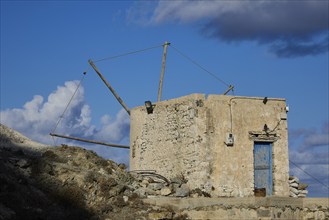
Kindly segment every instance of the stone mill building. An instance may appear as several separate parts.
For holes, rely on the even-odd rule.
[[[185,97],[149,104],[148,108],[141,106],[131,109],[130,158],[130,170],[154,170],[168,179],[180,176],[185,178],[190,189],[198,188],[210,194],[214,197],[245,197],[254,196],[255,189],[260,189],[266,192],[266,196],[289,196],[289,187],[288,183],[289,173],[288,148],[287,115],[288,110],[285,99],[261,97],[249,97],[218,95],[193,94]]]

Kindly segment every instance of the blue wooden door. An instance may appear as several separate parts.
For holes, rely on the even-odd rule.
[[[266,189],[266,196],[271,196],[272,194],[272,186],[273,188],[272,179],[272,144],[267,142],[255,142],[254,147],[254,181],[255,189],[259,189],[264,188]]]

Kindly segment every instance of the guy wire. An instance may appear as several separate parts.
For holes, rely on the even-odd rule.
[[[218,76],[211,72],[206,69],[195,61],[180,51],[171,44],[170,46],[179,54],[191,62],[198,67],[204,71],[209,74],[217,80],[222,83],[228,87],[230,87],[230,85],[218,77]]]
[[[133,54],[137,53],[142,52],[153,49],[164,46],[162,45],[159,45],[155,46],[139,50],[129,52],[113,56],[104,58],[97,60],[93,61],[94,63],[106,60],[117,58]]]
[[[296,167],[302,171],[309,176],[315,180],[323,186],[327,188],[328,190],[329,188],[329,186],[325,184],[318,179],[313,176],[300,167],[295,163],[290,160],[288,161],[291,163]]]
[[[85,76],[89,68],[89,66],[83,73],[83,75],[80,80],[78,84],[76,89],[73,94],[65,108],[63,112],[60,116],[56,124],[51,133],[54,133],[65,114],[68,108],[77,92],[84,79]]]

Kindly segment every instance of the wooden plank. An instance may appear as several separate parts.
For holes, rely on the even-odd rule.
[[[130,149],[130,147],[128,146],[115,144],[102,142],[98,141],[85,139],[76,137],[69,136],[57,134],[51,133],[49,134],[52,136],[63,138],[79,141],[84,142],[91,143],[95,144],[102,145],[110,147],[121,148]]]
[[[130,111],[129,109],[123,101],[115,91],[113,88],[104,77],[97,68],[91,59],[88,61],[89,63],[95,71],[105,84],[115,97],[122,106],[127,112],[130,116]]]

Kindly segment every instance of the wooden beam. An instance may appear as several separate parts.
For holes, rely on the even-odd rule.
[[[161,101],[162,92],[163,82],[165,68],[166,62],[167,48],[169,44],[170,46],[170,43],[169,42],[165,42],[163,46],[164,46],[163,56],[162,61],[162,67],[160,77],[159,87],[158,91],[158,95],[157,100],[158,102]]]
[[[121,148],[129,149],[130,147],[128,146],[115,144],[102,142],[98,141],[85,139],[76,137],[62,135],[58,134],[50,133],[51,137],[52,136],[63,138],[79,141],[84,142],[91,143],[95,144],[102,145],[110,147]]]
[[[104,77],[97,68],[91,59],[87,61],[89,62],[89,63],[95,71],[105,84],[115,97],[122,106],[127,112],[130,116],[130,111],[129,109],[123,101],[115,91],[113,88]]]

